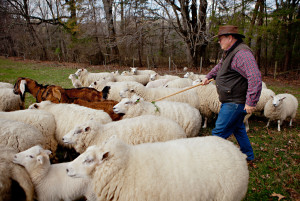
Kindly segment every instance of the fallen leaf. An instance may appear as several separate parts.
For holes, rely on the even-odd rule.
[[[273,193],[271,196],[276,197],[278,197],[278,201],[286,197],[280,194],[278,194],[274,192]]]

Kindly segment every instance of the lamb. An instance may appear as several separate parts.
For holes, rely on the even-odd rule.
[[[58,104],[52,103],[49,101],[43,101],[40,103],[35,103],[29,106],[29,109],[33,109],[44,110],[49,112],[53,114],[55,119],[56,124],[56,128],[55,137],[59,144],[61,145],[65,145],[62,141],[63,136],[77,125],[81,123],[91,119],[92,118],[99,123],[107,123],[112,121],[109,115],[105,112],[101,110],[97,110],[81,106],[74,104],[70,104],[62,103]]]
[[[188,78],[194,81],[198,79],[202,80],[203,79],[204,79],[206,75],[202,74],[196,74],[192,72],[187,72],[184,76],[184,78]]]
[[[28,109],[25,110],[22,110],[10,112],[0,112],[0,119],[4,119],[22,122],[30,125],[34,127],[42,133],[44,139],[48,139],[43,142],[43,144],[45,149],[49,149],[54,153],[56,152],[57,146],[57,142],[55,138],[55,135],[56,125],[54,116],[50,113],[46,111],[35,111]]]
[[[149,88],[161,88],[166,85],[169,81],[168,79],[157,79],[159,80],[149,81],[146,85],[146,87]]]
[[[191,79],[187,78],[177,78],[179,79],[172,80],[165,84],[164,87],[171,88],[182,88],[192,86],[193,81]]]
[[[82,84],[79,79],[78,80],[75,74],[70,74],[68,78],[72,81],[72,85],[76,88],[84,87],[82,85]]]
[[[166,96],[182,90],[182,88],[147,88],[144,86],[130,83],[126,83],[121,91],[113,85],[105,90],[102,91],[103,95],[103,97],[107,97],[107,99],[115,100],[113,94],[115,94],[115,91],[119,91],[119,95],[123,98],[129,98],[134,94],[138,95],[139,96],[145,100],[151,102]],[[194,88],[189,90],[185,91],[176,95],[167,98],[164,100],[179,102],[184,102],[189,104],[193,107],[199,109],[199,98]],[[119,97],[116,101],[120,101]]]
[[[21,200],[32,201],[34,197],[34,188],[31,180],[26,170],[22,167],[13,163],[12,161],[13,157],[17,152],[12,148],[8,148],[3,146],[0,146],[0,199],[1,201],[10,200]],[[16,181],[23,190],[25,193],[26,199],[19,195],[13,194],[13,191],[17,191],[17,189],[12,189],[17,187],[13,186],[11,182]]]
[[[39,144],[45,147],[49,144],[50,139],[45,137],[42,133],[33,126],[22,122],[11,120],[4,119],[0,119],[0,140],[1,138],[0,145],[1,145],[8,148],[13,148],[17,151],[20,152],[25,150],[37,144]]]
[[[290,118],[290,122],[289,125],[292,126],[292,121],[296,116],[298,105],[298,101],[296,97],[291,94],[285,93],[283,94],[278,94],[271,99],[267,102],[264,108],[264,115],[269,119],[266,127],[268,127],[271,120],[277,120],[278,124],[278,131],[281,131],[280,127],[282,124],[285,119]]]
[[[25,108],[25,104],[24,100],[22,100],[20,96],[15,94],[13,88],[0,88],[0,111],[13,111],[23,109]]]
[[[150,80],[153,81],[159,79],[165,79],[172,80],[180,78],[179,76],[169,75],[164,75],[162,76],[157,73],[153,73],[155,74],[150,74]]]
[[[181,138],[185,138],[186,134],[181,126],[174,121],[160,116],[148,115],[143,115],[141,116],[125,119],[115,122],[105,124],[101,124],[93,120],[87,121],[87,122],[77,126],[63,137],[63,141],[67,144],[71,144],[74,149],[79,153],[84,152],[88,146],[94,145],[98,145],[105,141],[109,137],[115,135],[121,138],[126,142],[130,144],[137,144],[149,142],[165,141],[175,139]]]
[[[89,190],[89,185],[90,179],[82,178],[71,178],[66,175],[66,168],[68,167],[68,163],[50,164],[49,155],[52,152],[44,149],[38,145],[36,145],[22,152],[15,154],[13,158],[13,162],[20,165],[25,167],[31,178],[35,188],[38,201],[74,200],[86,195],[89,200],[95,200],[95,196],[91,190]]]
[[[156,72],[152,70],[138,70],[138,67],[130,67],[130,72],[131,72],[135,75],[139,75],[146,74],[150,75],[151,74],[155,74]]]
[[[179,139],[165,142],[147,143],[136,145],[129,145],[118,139],[110,139],[101,146],[91,146],[87,150],[68,165],[67,170],[68,177],[84,177],[92,178],[93,187],[99,201],[106,200],[118,201],[119,200],[149,200],[162,201],[171,200],[206,201],[210,200],[219,201],[237,201],[241,200],[245,197],[248,187],[249,173],[246,160],[246,156],[231,142],[215,136],[208,136],[195,138]]]
[[[13,85],[11,83],[1,82],[0,83],[0,88],[13,88]]]
[[[110,72],[94,73],[88,72],[87,69],[83,68],[82,69],[78,69],[75,74],[77,76],[84,87],[87,87],[93,82],[103,78],[113,79],[113,74],[109,73]]]
[[[149,114],[153,115],[162,116],[173,120],[179,124],[184,130],[188,137],[194,137],[198,135],[200,130],[201,124],[202,119],[199,111],[195,108],[186,103],[166,101],[159,101],[154,104],[150,102],[142,100],[139,96],[134,96],[130,98],[124,98],[117,104],[113,107],[113,111],[118,114],[124,114],[123,119],[128,118]]]

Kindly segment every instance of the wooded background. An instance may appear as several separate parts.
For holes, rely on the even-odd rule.
[[[6,56],[16,56],[28,59],[47,60],[87,63],[94,65],[112,64],[122,66],[156,67],[172,65],[178,67],[191,67],[198,68],[202,65],[206,67],[216,64],[221,55],[221,51],[216,39],[211,38],[218,33],[218,26],[228,24],[237,25],[241,33],[246,36],[245,42],[253,49],[257,61],[262,73],[274,72],[275,63],[279,72],[294,71],[299,72],[300,50],[300,13],[299,0],[210,0],[74,0],[0,0],[0,54]]]

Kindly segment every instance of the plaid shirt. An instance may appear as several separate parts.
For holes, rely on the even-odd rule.
[[[236,71],[242,75],[242,76],[248,80],[248,88],[246,98],[246,104],[250,106],[256,106],[260,96],[262,87],[262,81],[261,74],[259,70],[255,59],[251,51],[247,50],[241,50],[237,52],[233,58],[231,65],[231,69]],[[222,60],[206,75],[206,78],[210,79],[216,77],[217,73],[221,66]]]

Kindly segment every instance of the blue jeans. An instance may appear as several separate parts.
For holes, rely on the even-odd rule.
[[[245,110],[244,111],[245,104],[238,104],[230,102],[231,103],[222,103],[220,111],[218,115],[218,116],[215,127],[212,131],[212,135],[221,137],[225,139],[227,139],[233,133],[235,137],[240,146],[240,150],[245,154],[247,155],[247,160],[250,160],[249,161],[254,159],[254,155],[253,150],[248,137],[247,134],[243,120],[246,114],[247,114]]]

